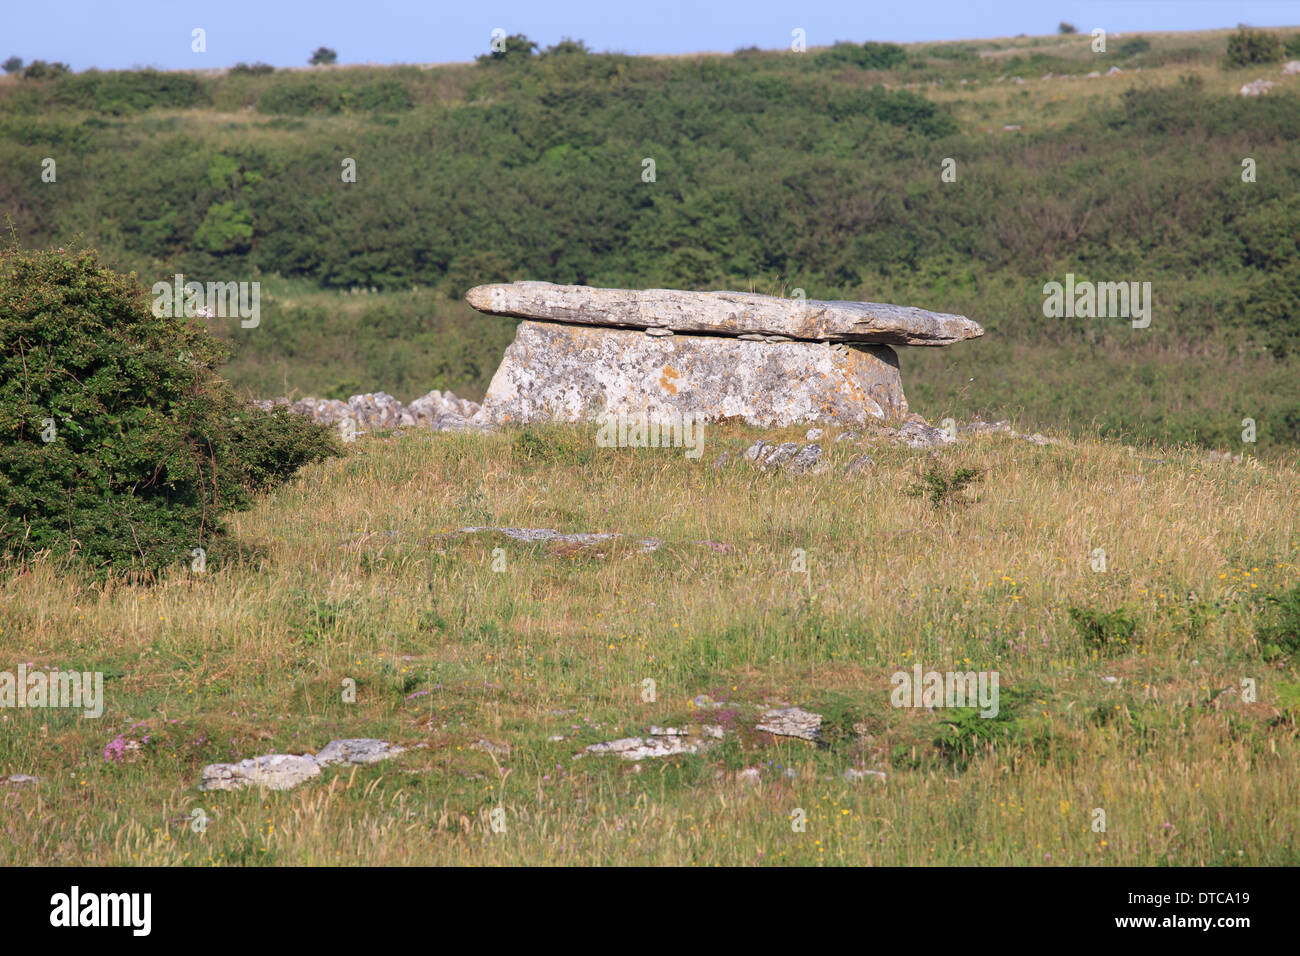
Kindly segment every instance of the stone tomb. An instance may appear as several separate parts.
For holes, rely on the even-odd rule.
[[[466,294],[467,302],[481,313],[524,318],[490,384],[478,419],[491,424],[594,420],[603,414],[714,421],[732,416],[762,427],[810,423],[852,425],[905,418],[907,407],[893,345],[936,347],[978,337],[984,329],[965,317],[888,304],[788,299],[744,293],[604,289],[537,282],[477,286]]]

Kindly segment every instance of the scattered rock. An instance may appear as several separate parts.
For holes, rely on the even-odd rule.
[[[1091,79],[1092,78],[1097,78],[1101,77],[1101,73],[1097,71],[1093,71],[1086,74],[1085,78]]]
[[[321,767],[339,763],[346,764],[373,764],[406,751],[404,747],[373,738],[351,738],[332,741],[314,756],[316,761]]]
[[[1275,84],[1271,81],[1258,79],[1250,83],[1243,85],[1239,91],[1241,96],[1258,96],[1266,93],[1273,88]]]
[[[203,768],[199,789],[204,791],[219,790],[236,790],[251,786],[274,790],[288,790],[318,775],[322,769],[312,756],[272,754],[243,760],[233,764],[212,764]]]
[[[444,534],[450,536],[484,533],[500,533],[512,539],[526,543],[565,544],[570,545],[588,546],[627,537],[621,533],[612,532],[598,533],[563,533],[553,529],[475,526],[463,528]],[[654,538],[635,538],[634,541],[641,546],[639,550],[643,553],[655,551],[663,545],[662,539]]]
[[[497,744],[485,739],[479,739],[476,743],[472,745],[472,749],[478,750],[495,755],[504,756],[510,754],[510,749],[509,745]]]
[[[874,461],[868,454],[862,454],[853,459],[845,465],[844,473],[846,477],[856,476],[866,472],[874,466]]]
[[[778,446],[768,445],[760,455],[760,467],[766,471],[770,471],[792,461],[801,448],[796,442],[786,442]]]
[[[899,438],[913,448],[929,448],[942,447],[954,443],[955,439],[946,431],[918,421],[909,421],[898,430]]]
[[[1121,74],[1123,72],[1122,69],[1116,66],[1112,66],[1106,73],[1105,76],[1113,76]]]
[[[813,428],[808,430],[805,436],[806,440],[810,442],[818,441],[824,434],[823,430],[819,428]]]
[[[1283,64],[1281,70],[1281,75],[1295,75],[1300,74],[1300,60],[1292,60]]]
[[[752,767],[745,768],[737,772],[736,777],[737,782],[758,786],[761,782],[761,772],[759,768]]]
[[[404,406],[387,392],[379,392],[354,395],[347,400],[304,398],[292,403],[283,398],[253,402],[259,407],[268,410],[282,405],[319,423],[333,425],[351,422],[357,431],[406,427],[422,427],[440,431],[465,430],[474,427],[470,421],[481,409],[476,403],[458,398],[450,391],[444,393],[434,390]]]
[[[203,768],[199,790],[237,790],[252,786],[275,790],[288,790],[320,774],[321,767],[336,764],[372,764],[403,752],[405,748],[367,737],[332,741],[316,755],[269,754],[232,763],[211,764]]]
[[[837,443],[845,441],[855,441],[859,436],[858,432],[850,429],[839,434],[834,440]]]
[[[696,754],[711,748],[725,735],[722,727],[705,725],[696,731],[691,729],[659,728],[651,727],[649,737],[631,737],[587,746],[584,752],[598,755],[615,754],[625,759],[634,760],[672,756],[682,754]]]
[[[821,461],[822,451],[820,444],[810,444],[798,451],[790,461],[787,470],[792,473],[797,474],[820,471],[822,467]]]
[[[849,782],[855,782],[866,779],[871,779],[884,781],[888,775],[884,772],[876,770],[859,770],[855,768],[847,768],[843,773],[843,779]]]
[[[715,469],[721,469],[729,462],[730,456],[730,452],[723,452],[714,462],[712,466]]]
[[[1011,428],[1008,419],[996,422],[986,422],[980,419],[975,419],[970,422],[959,426],[957,431],[964,434],[985,434],[999,432],[1010,432]]]
[[[0,785],[12,786],[17,788],[36,787],[39,783],[39,777],[25,774],[13,774],[6,777],[0,777]]]
[[[756,730],[782,736],[789,736],[811,741],[818,741],[822,738],[819,729],[823,719],[821,715],[803,710],[797,706],[770,710],[764,713],[756,726]]]
[[[1019,435],[1016,436],[1029,443],[1042,446],[1056,443],[1054,440],[1040,434],[1036,433],[1032,435]]]

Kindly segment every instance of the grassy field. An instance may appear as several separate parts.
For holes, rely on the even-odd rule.
[[[233,538],[202,575],[179,568],[158,586],[88,583],[44,560],[0,583],[0,639],[7,661],[105,672],[107,709],[98,721],[62,710],[0,712],[0,773],[38,774],[38,787],[0,786],[0,865],[31,864],[1132,864],[1300,864],[1295,780],[1300,776],[1300,687],[1295,662],[1265,660],[1255,636],[1270,596],[1297,586],[1297,457],[1230,464],[1191,448],[1130,447],[1083,438],[1039,447],[1003,434],[973,437],[934,456],[865,437],[875,468],[847,479],[842,465],[862,447],[826,441],[831,467],[822,475],[762,474],[747,464],[710,467],[721,451],[741,451],[760,433],[729,425],[708,430],[702,459],[671,449],[599,449],[593,428],[366,436],[233,520]],[[336,737],[376,736],[407,746],[408,752],[375,767],[330,770],[290,792],[199,793],[201,766],[266,753],[315,751]],[[919,662],[924,669],[998,671],[1002,689],[998,718],[890,706],[890,676]],[[715,751],[658,760],[579,754],[586,745],[669,725],[720,723],[728,732]],[[625,539],[589,547],[522,546],[496,534],[447,535],[468,524],[621,532],[665,542],[650,554]],[[825,715],[823,747],[754,731],[761,708],[794,703]],[[925,469],[941,480],[966,467],[981,473],[961,497],[936,504],[908,493]],[[844,780],[846,768],[885,771],[886,779]],[[701,693],[724,705],[702,713],[692,702]],[[1073,616],[1111,622],[1091,632],[1075,623]],[[1242,679],[1255,680],[1257,701],[1242,700]],[[347,678],[358,685],[354,704],[341,699]]]

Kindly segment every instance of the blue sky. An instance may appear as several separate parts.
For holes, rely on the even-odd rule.
[[[226,67],[240,61],[300,66],[319,44],[337,49],[341,63],[409,63],[466,61],[487,50],[493,28],[525,34],[545,46],[567,36],[585,40],[590,48],[639,54],[726,51],[752,45],[772,49],[788,47],[792,29],[804,29],[809,47],[842,40],[919,41],[1052,33],[1061,19],[1074,23],[1082,33],[1099,26],[1113,32],[1231,27],[1242,21],[1257,26],[1300,25],[1300,0],[1124,0],[1083,2],[1036,0],[915,0],[885,3],[867,0],[503,0],[449,3],[432,0],[124,0],[65,0],[49,3],[0,0],[0,58],[10,55],[67,62],[75,69]],[[206,30],[207,53],[191,52],[191,29]]]

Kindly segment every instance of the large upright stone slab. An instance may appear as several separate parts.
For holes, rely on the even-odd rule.
[[[477,310],[489,314],[585,325],[735,336],[777,336],[800,340],[921,346],[944,346],[983,335],[982,326],[963,316],[882,303],[788,299],[752,293],[609,289],[535,282],[475,286],[466,295],[467,302]]]
[[[767,427],[806,423],[853,424],[905,416],[907,409],[895,353],[887,346],[752,341],[716,335],[652,335],[642,331],[529,321],[522,322],[490,385],[479,417],[497,424],[548,421],[591,421],[603,413],[653,416],[692,415],[709,422],[736,415],[752,425]]]

